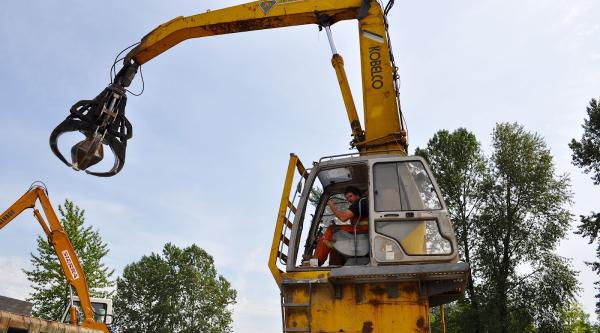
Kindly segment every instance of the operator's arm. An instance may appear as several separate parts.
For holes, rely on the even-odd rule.
[[[330,209],[337,218],[343,222],[345,222],[353,218],[354,214],[349,210],[341,210],[337,209],[337,208],[332,200],[329,200],[327,204]]]

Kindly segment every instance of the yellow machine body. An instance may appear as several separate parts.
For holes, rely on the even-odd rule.
[[[282,321],[283,332],[429,332],[429,307],[454,300],[461,296],[469,269],[468,263],[459,263],[455,235],[439,190],[423,160],[407,157],[407,134],[400,109],[398,75],[390,47],[386,12],[376,0],[260,0],[232,7],[210,11],[189,17],[178,17],[159,26],[144,37],[124,58],[124,66],[108,89],[121,92],[129,85],[139,67],[184,40],[247,31],[311,24],[327,29],[333,54],[332,63],[337,76],[353,138],[351,146],[359,152],[353,156],[316,163],[308,171],[295,155],[291,156],[280,204],[269,261],[269,267],[281,291]],[[325,184],[322,189],[328,197],[342,194],[342,183],[359,186],[369,194],[370,205],[394,206],[393,199],[406,195],[404,206],[388,209],[372,209],[373,216],[369,217],[369,255],[359,259],[363,263],[336,267],[307,267],[300,260],[311,252],[308,246],[300,253],[301,238],[307,233],[314,238],[321,220],[314,220],[304,223],[311,189],[319,171],[350,168],[361,164],[360,177]],[[344,70],[342,57],[335,51],[330,29],[333,24],[343,20],[357,20],[361,64],[364,131],[361,124]],[[396,189],[390,189],[385,177],[374,176],[393,172]],[[424,207],[427,200],[437,200],[436,207]],[[113,115],[119,110],[107,105],[107,114]],[[317,205],[322,210],[327,198],[323,197]],[[402,179],[415,176],[413,180],[405,184]],[[422,208],[409,208],[419,202]],[[295,179],[300,178],[297,187]]]
[[[66,282],[75,289],[80,301],[83,314],[82,327],[109,333],[108,327],[103,323],[94,321],[94,314],[88,288],[86,277],[78,257],[53,208],[47,195],[45,187],[40,186],[33,186],[12,205],[0,215],[0,229],[4,228],[10,222],[26,209],[33,209],[34,216],[39,223],[48,239],[49,243],[54,250],[59,260]],[[71,306],[71,322],[75,325],[78,321],[75,309]],[[37,201],[39,201],[47,220],[44,219],[42,215],[35,207]]]
[[[449,302],[462,296],[464,284],[469,273],[468,263],[459,263],[457,259],[456,243],[449,219],[442,219],[445,213],[443,209],[438,221],[452,250],[438,255],[406,256],[390,263],[376,261],[377,249],[372,248],[368,264],[336,267],[309,267],[299,264],[300,253],[299,249],[305,211],[311,183],[319,169],[329,170],[338,163],[345,165],[370,161],[374,158],[382,162],[400,160],[415,160],[407,157],[372,156],[348,158],[339,162],[334,161],[315,164],[309,173],[296,156],[292,154],[288,167],[268,266],[280,288],[284,332],[429,332],[429,307]],[[402,241],[405,253],[422,253],[427,242],[424,223],[409,232]],[[370,220],[371,230],[377,230],[378,218]]]

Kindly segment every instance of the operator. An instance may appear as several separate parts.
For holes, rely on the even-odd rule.
[[[344,195],[346,199],[350,204],[348,210],[339,210],[335,205],[333,201],[329,200],[327,204],[330,209],[337,218],[343,222],[351,220],[351,225],[337,225],[333,224],[328,227],[317,243],[313,258],[318,259],[319,267],[323,264],[330,254],[329,265],[339,265],[343,264],[343,259],[340,254],[334,250],[332,238],[335,232],[342,230],[350,233],[354,233],[355,229],[357,234],[361,234],[368,233],[368,217],[369,213],[368,206],[368,199],[365,197],[361,197],[361,192],[356,186],[347,186],[344,191]]]

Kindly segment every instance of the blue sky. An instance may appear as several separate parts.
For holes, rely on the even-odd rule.
[[[98,228],[111,250],[105,262],[117,270],[170,242],[182,247],[197,243],[214,256],[218,269],[238,291],[234,328],[236,332],[280,332],[279,293],[266,265],[282,183],[290,151],[298,154],[307,164],[321,156],[346,152],[351,134],[330,59],[330,52],[325,33],[312,26],[253,32],[186,41],[142,67],[147,88],[141,97],[129,97],[127,114],[134,127],[124,170],[118,176],[103,180],[69,170],[52,155],[47,143],[49,134],[77,100],[92,98],[107,85],[109,68],[117,52],[136,41],[159,24],[179,15],[190,15],[239,3],[232,1],[79,1],[5,0],[0,7],[0,97],[2,101],[0,141],[0,203],[7,207],[36,179],[46,182],[55,207],[67,197],[86,210],[87,221]],[[582,134],[581,125],[589,99],[600,96],[600,24],[597,19],[600,3],[594,0],[523,0],[439,1],[398,1],[389,17],[392,43],[401,75],[401,101],[409,129],[411,149],[424,145],[436,130],[464,127],[474,132],[488,153],[491,131],[497,122],[518,122],[544,137],[554,155],[558,173],[570,173],[574,196],[573,215],[585,214],[597,208],[599,189],[570,162],[569,140]],[[0,232],[0,294],[23,299],[29,289],[20,268],[28,267],[29,255],[41,230],[28,212]],[[581,301],[586,311],[593,312],[595,276],[583,262],[594,260],[594,247],[572,232],[559,248],[558,253],[571,259],[582,280]],[[332,27],[338,50],[343,56],[357,104],[361,108],[358,48],[355,22],[343,22]],[[133,92],[139,88],[139,80],[132,85]]]

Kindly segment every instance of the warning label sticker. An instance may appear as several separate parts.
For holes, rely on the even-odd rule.
[[[71,274],[73,280],[77,280],[80,277],[76,268],[75,267],[73,262],[67,250],[63,250],[61,253],[66,262],[66,263]]]
[[[268,12],[275,6],[276,2],[277,4],[276,0],[266,0],[260,2],[259,5],[263,11],[265,15],[269,13]]]
[[[261,8],[265,15],[268,14],[275,5],[284,5],[292,3],[301,2],[306,0],[264,0],[259,2],[259,7]]]

